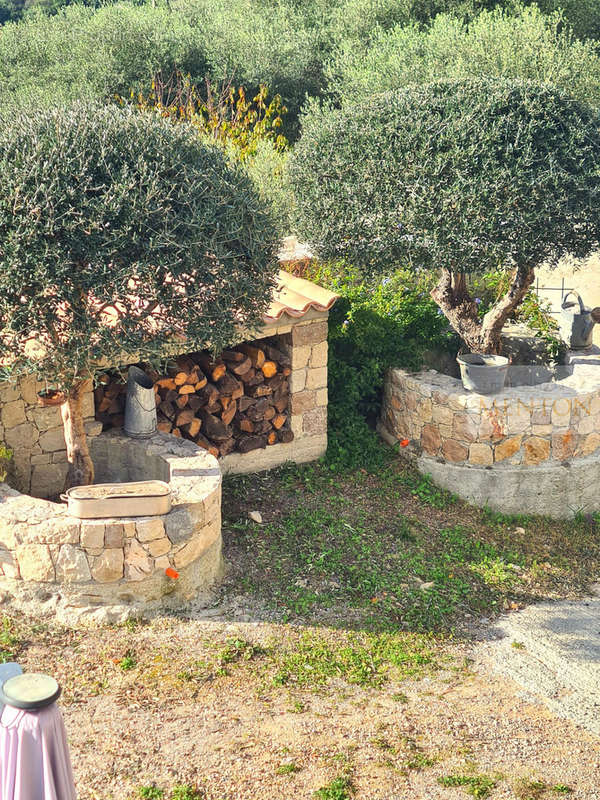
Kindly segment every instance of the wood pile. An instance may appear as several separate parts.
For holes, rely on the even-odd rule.
[[[217,457],[223,456],[234,451],[245,453],[280,442],[292,442],[293,434],[289,427],[289,377],[291,373],[291,361],[287,355],[265,341],[252,344],[243,344],[223,352],[217,360],[205,351],[182,356],[168,364],[166,374],[162,375],[145,365],[145,370],[153,382],[157,409],[158,430],[191,440]],[[104,429],[123,427],[126,389],[126,383],[118,372],[106,372],[99,377],[95,391],[96,419],[103,422]]]

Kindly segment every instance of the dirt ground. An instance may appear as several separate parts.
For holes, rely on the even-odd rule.
[[[141,786],[157,786],[168,792],[178,783],[199,788],[197,797],[209,800],[279,800],[283,798],[307,798],[342,775],[348,782],[348,794],[322,795],[326,798],[356,797],[360,800],[407,800],[463,797],[467,787],[446,787],[438,782],[452,776],[488,778],[494,783],[488,794],[471,794],[476,797],[519,798],[557,797],[554,786],[581,800],[600,798],[600,740],[569,722],[555,717],[540,704],[524,699],[517,684],[493,674],[486,645],[448,643],[440,668],[415,680],[385,682],[379,687],[365,687],[334,679],[322,686],[267,685],[260,657],[229,664],[221,673],[203,674],[199,681],[181,678],[183,669],[219,642],[230,641],[283,644],[291,629],[270,623],[233,623],[164,619],[135,630],[37,631],[38,642],[30,646],[22,663],[28,669],[47,669],[50,663],[65,689],[62,708],[68,732],[80,800],[128,800],[139,796]],[[116,654],[135,653],[136,667],[124,671]]]

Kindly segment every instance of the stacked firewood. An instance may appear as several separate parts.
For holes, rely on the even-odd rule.
[[[206,351],[181,356],[168,364],[166,374],[161,375],[146,365],[145,370],[154,383],[158,425],[160,431],[191,440],[216,456],[222,456],[234,451],[244,453],[280,442],[292,442],[293,434],[289,426],[289,378],[292,363],[287,355],[266,340],[255,344],[242,344],[224,352],[216,360]],[[118,372],[106,372],[99,377],[95,391],[96,419],[103,422],[104,428],[123,427],[126,387],[123,377]]]

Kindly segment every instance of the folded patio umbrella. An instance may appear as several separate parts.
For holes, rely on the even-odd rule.
[[[58,706],[54,703],[41,708],[22,709],[6,704],[0,716],[0,800],[76,800],[76,796],[71,767],[65,728]],[[11,699],[4,697],[5,703]]]

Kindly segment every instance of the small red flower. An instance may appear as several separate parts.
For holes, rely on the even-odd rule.
[[[170,567],[165,570],[165,572],[166,576],[173,579],[177,579],[179,577],[179,573],[175,570]]]
[[[400,441],[400,446],[402,447],[406,447],[410,444],[410,440],[406,438],[401,440]]]

